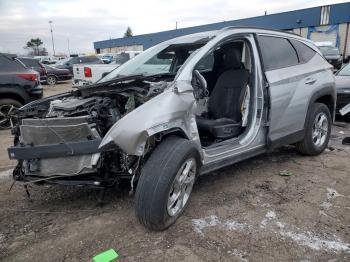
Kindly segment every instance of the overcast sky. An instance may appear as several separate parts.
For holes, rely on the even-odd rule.
[[[132,28],[134,35],[174,29],[177,20],[179,28],[262,15],[266,9],[269,14],[279,12],[344,2],[336,0],[291,0],[287,1],[275,0],[245,0],[241,1],[219,0],[133,0],[50,0],[0,0],[0,52],[25,53],[23,47],[30,38],[41,38],[46,48],[51,52],[52,46],[48,20],[52,20],[56,52],[68,53],[68,39],[69,39],[71,53],[93,51],[93,41],[122,37],[128,25]]]

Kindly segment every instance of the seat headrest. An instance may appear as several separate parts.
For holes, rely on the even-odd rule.
[[[241,61],[242,55],[240,50],[236,48],[230,48],[226,50],[225,49],[224,58],[225,69],[238,69],[242,68],[242,63]]]

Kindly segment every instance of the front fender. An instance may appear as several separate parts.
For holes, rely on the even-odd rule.
[[[193,112],[195,105],[195,100],[192,92],[177,93],[170,89],[169,89],[140,106],[138,108],[126,115],[112,126],[103,139],[99,147],[101,148],[109,143],[113,142],[127,154],[141,156],[144,152],[144,150],[148,137],[163,131],[176,128],[181,129],[189,139],[199,142],[198,132]]]

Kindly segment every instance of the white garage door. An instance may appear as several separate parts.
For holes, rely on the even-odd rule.
[[[329,33],[319,32],[315,32],[311,33],[310,38],[312,41],[317,42],[332,42],[335,47],[337,35],[337,33],[338,32],[334,31]]]

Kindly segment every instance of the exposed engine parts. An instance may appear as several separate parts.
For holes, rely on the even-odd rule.
[[[138,81],[139,85],[135,86],[130,83],[119,83],[111,86],[99,87],[94,86],[81,88],[68,94],[64,94],[30,104],[18,111],[17,124],[13,131],[15,138],[15,146],[9,152],[12,157],[19,160],[14,173],[14,179],[26,182],[35,182],[68,183],[83,185],[104,186],[113,184],[124,178],[131,179],[132,183],[137,179],[140,165],[141,157],[130,156],[113,145],[102,150],[98,147],[101,140],[112,126],[124,116],[153,97],[162,92],[167,86],[167,82],[158,82]]]

